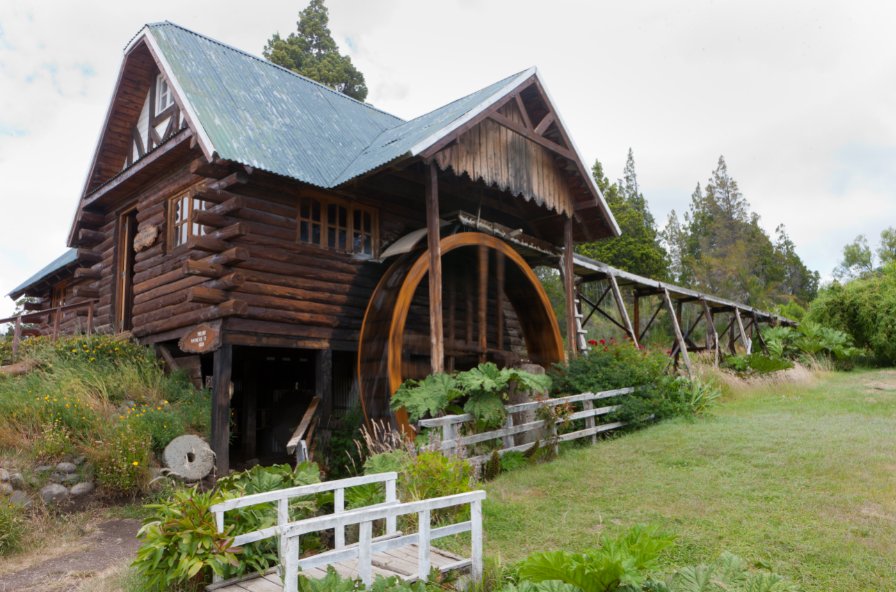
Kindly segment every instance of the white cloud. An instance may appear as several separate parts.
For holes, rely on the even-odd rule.
[[[331,30],[344,48],[367,77],[371,103],[398,115],[412,117],[531,65],[538,65],[586,161],[599,156],[611,178],[620,175],[628,147],[634,148],[642,189],[660,221],[671,208],[684,211],[695,183],[706,181],[720,153],[769,231],[784,222],[809,265],[828,275],[846,241],[863,232],[873,240],[896,216],[893,157],[896,153],[896,46],[891,41],[896,6],[869,0],[854,2],[644,2],[610,3],[450,0],[330,0]],[[291,32],[300,6],[293,1],[271,0],[262,3],[158,0],[143,4],[102,2],[48,3],[8,0],[0,6],[0,292],[4,293],[61,252],[118,70],[122,48],[146,21],[170,20],[257,54],[272,31]],[[12,308],[4,299],[0,314]]]

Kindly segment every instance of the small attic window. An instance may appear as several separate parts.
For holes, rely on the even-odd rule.
[[[160,114],[170,107],[173,103],[173,99],[171,91],[167,81],[162,74],[157,75],[156,88],[156,110],[156,115]]]

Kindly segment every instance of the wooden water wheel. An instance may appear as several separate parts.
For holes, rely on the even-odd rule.
[[[563,344],[556,318],[547,295],[533,271],[522,257],[506,243],[492,236],[476,232],[463,232],[441,238],[443,307],[443,326],[446,371],[465,370],[487,360],[507,367],[525,360],[547,367],[564,358]],[[361,330],[358,361],[358,380],[361,401],[367,420],[390,418],[389,399],[405,379],[425,377],[430,371],[430,352],[428,288],[429,252],[419,248],[398,258],[384,274],[370,299]],[[399,427],[408,428],[407,416],[400,412],[394,415]]]

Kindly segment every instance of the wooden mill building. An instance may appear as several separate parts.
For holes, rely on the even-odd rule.
[[[190,370],[213,390],[212,441],[221,470],[250,459],[273,459],[285,454],[285,444],[314,395],[320,397],[321,430],[333,414],[359,395],[368,417],[388,415],[387,399],[402,379],[444,369],[464,369],[487,359],[506,365],[528,361],[547,366],[565,355],[560,327],[532,267],[539,265],[564,266],[569,311],[573,310],[573,261],[560,256],[576,242],[615,236],[620,232],[535,69],[515,74],[408,122],[348,97],[266,61],[168,22],[145,26],[126,48],[120,73],[63,256],[13,291],[12,297],[31,296],[44,308],[61,306],[46,323],[60,331],[131,332],[141,343],[154,344],[170,364]]]

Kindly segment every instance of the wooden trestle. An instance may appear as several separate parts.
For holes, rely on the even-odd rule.
[[[762,322],[771,325],[797,325],[793,320],[740,303],[624,271],[580,255],[574,255],[578,303],[584,303],[590,310],[580,313],[583,326],[597,313],[622,330],[636,345],[643,341],[661,313],[666,311],[675,337],[669,352],[676,364],[682,359],[689,373],[692,367],[688,352],[711,351],[716,366],[726,351],[734,355],[738,343],[748,352],[755,340],[767,352],[759,327]],[[660,296],[660,301],[645,324],[641,322],[641,304],[643,299],[652,296]],[[605,284],[596,299],[585,294],[584,286],[600,282]],[[683,325],[683,307],[688,304],[697,308],[690,326]],[[608,295],[614,300],[618,314],[616,318],[601,307]],[[699,346],[692,338],[694,331],[700,326],[704,327],[705,343]],[[632,296],[630,304],[625,303],[620,287],[630,287]],[[721,333],[716,326],[720,318],[723,323]],[[726,349],[722,344],[726,335],[728,339]]]

